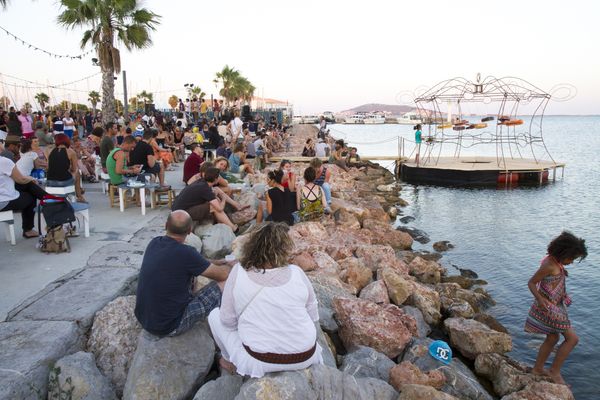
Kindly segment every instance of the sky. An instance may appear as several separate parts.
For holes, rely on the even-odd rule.
[[[144,0],[142,4],[161,16],[161,23],[152,35],[153,47],[132,53],[122,50],[122,66],[127,72],[129,94],[152,90],[157,105],[165,107],[169,95],[185,96],[184,83],[195,83],[209,95],[219,93],[212,80],[225,64],[236,68],[257,87],[256,95],[287,101],[294,105],[295,114],[319,113],[326,110],[337,112],[366,103],[409,104],[413,95],[446,79],[460,76],[474,81],[477,73],[499,77],[517,76],[558,97],[569,97],[570,101],[550,101],[546,114],[600,114],[600,23],[600,2],[592,0],[550,1],[460,1],[313,1],[248,1]],[[0,43],[4,57],[0,60],[0,93],[15,99],[17,103],[34,102],[33,96],[42,89],[16,88],[10,85],[35,86],[8,76],[58,86],[94,74],[100,69],[92,65],[91,56],[78,60],[56,59],[28,48],[0,31]],[[58,0],[11,0],[6,10],[0,10],[0,26],[35,46],[60,54],[80,55],[81,30],[66,30],[55,22],[60,9]],[[100,90],[100,78],[97,76],[67,87],[73,90],[46,89],[53,103],[63,99],[86,103],[88,90]],[[117,97],[122,98],[122,79],[117,79]]]

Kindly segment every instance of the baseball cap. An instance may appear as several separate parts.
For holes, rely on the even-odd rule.
[[[445,341],[439,340],[435,340],[437,341],[433,341],[429,347],[429,353],[432,357],[441,362],[447,365],[451,362],[452,358],[452,351],[449,345]]]

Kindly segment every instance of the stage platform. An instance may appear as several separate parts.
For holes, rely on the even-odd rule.
[[[466,156],[461,158],[447,157],[433,158],[422,160],[418,165],[413,162],[404,162],[400,168],[400,176],[403,181],[415,184],[429,184],[449,186],[464,186],[477,185],[492,186],[508,184],[539,184],[556,179],[556,171],[559,167],[564,173],[565,164],[548,161],[536,161],[532,159],[504,159],[499,163],[496,157]]]

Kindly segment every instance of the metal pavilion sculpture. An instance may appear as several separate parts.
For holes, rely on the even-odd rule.
[[[512,77],[496,78],[490,75],[482,80],[479,73],[475,82],[459,77],[440,82],[414,100],[423,121],[424,150],[421,157],[421,166],[436,166],[442,154],[442,149],[450,146],[456,159],[460,158],[462,149],[484,144],[495,144],[497,166],[501,169],[508,169],[507,160],[528,159],[537,164],[543,160],[556,164],[544,142],[542,128],[545,108],[552,96],[523,79]],[[480,122],[467,121],[462,112],[471,103],[481,103],[487,110]],[[531,110],[526,122],[517,117],[525,105]],[[445,105],[448,112],[441,111]],[[457,107],[453,116],[452,107]]]

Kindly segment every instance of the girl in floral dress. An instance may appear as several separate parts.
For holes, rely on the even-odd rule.
[[[533,370],[534,374],[550,376],[555,383],[566,384],[561,375],[560,370],[564,362],[579,340],[570,322],[566,307],[572,303],[566,292],[566,278],[568,274],[564,267],[577,259],[583,260],[587,255],[585,240],[578,238],[569,232],[564,231],[552,241],[547,248],[548,254],[542,261],[539,269],[528,282],[528,286],[534,296],[535,300],[530,309],[525,325],[525,332],[544,334],[546,338],[540,348]],[[554,360],[549,370],[544,370],[544,366],[550,354],[559,340],[561,333],[565,339],[558,349]]]

